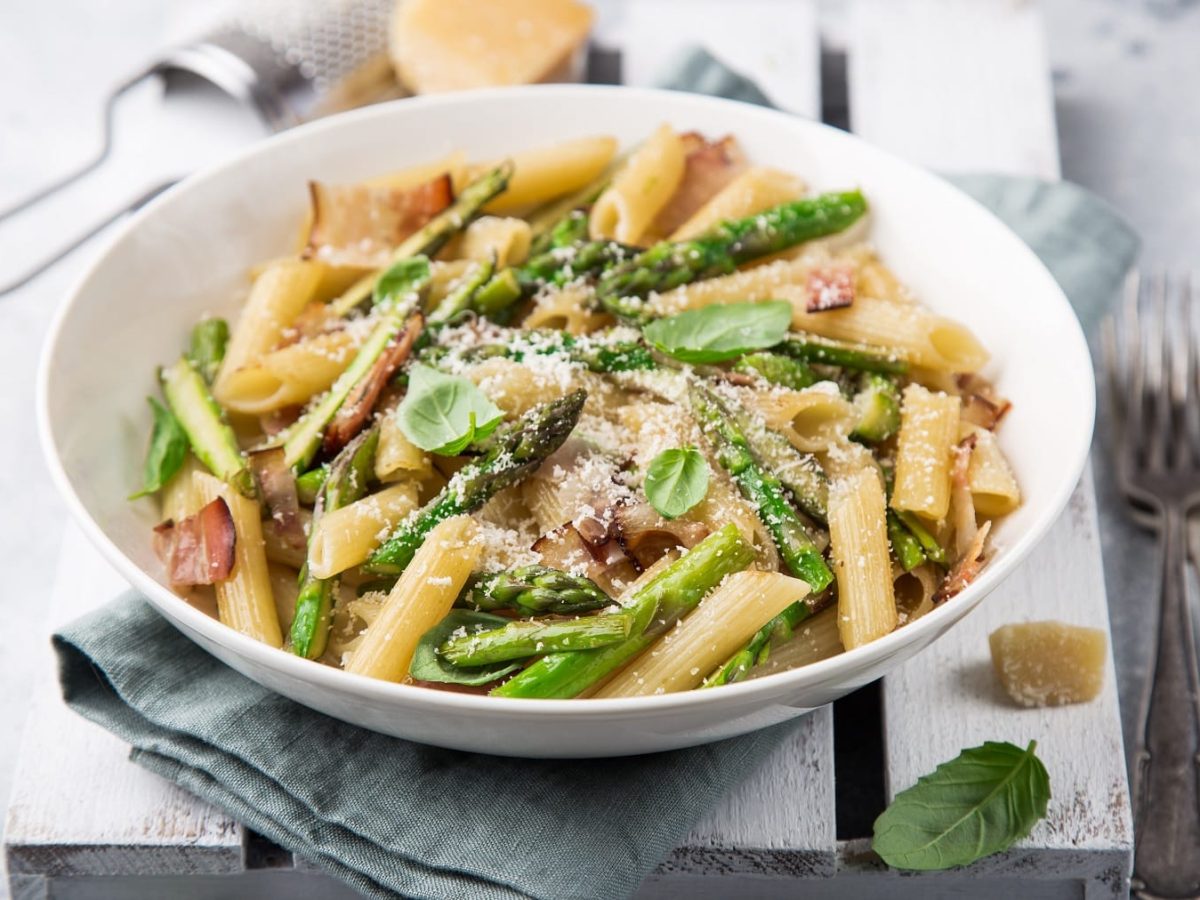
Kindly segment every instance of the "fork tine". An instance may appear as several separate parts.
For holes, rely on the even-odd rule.
[[[1197,305],[1194,298],[1193,273],[1189,273],[1183,278],[1182,308],[1180,316],[1184,347],[1183,361],[1180,367],[1181,375],[1180,417],[1182,440],[1186,446],[1180,458],[1200,467],[1200,349],[1196,326]]]
[[[1140,309],[1144,333],[1142,370],[1144,375],[1142,403],[1151,410],[1150,420],[1144,434],[1143,462],[1152,470],[1161,472],[1167,468],[1170,444],[1171,412],[1170,394],[1168,382],[1170,367],[1170,340],[1165,326],[1168,283],[1165,273],[1157,273],[1150,281],[1149,296]]]
[[[1142,279],[1136,271],[1128,277],[1122,308],[1122,326],[1124,367],[1118,364],[1119,380],[1123,381],[1124,390],[1120,392],[1124,417],[1122,438],[1119,444],[1118,464],[1126,471],[1138,464],[1139,450],[1143,442],[1145,433],[1145,411],[1142,400],[1144,378],[1142,362],[1143,356],[1143,340],[1139,314],[1140,300],[1143,288]]]

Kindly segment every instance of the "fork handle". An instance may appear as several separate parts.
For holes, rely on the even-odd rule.
[[[1169,503],[1164,510],[1160,539],[1162,554],[1162,586],[1157,650],[1134,773],[1135,833],[1136,838],[1132,895],[1143,900],[1200,897],[1200,682],[1191,613],[1186,600],[1186,518],[1181,507]]]

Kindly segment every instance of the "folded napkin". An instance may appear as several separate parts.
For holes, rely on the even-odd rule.
[[[270,692],[229,669],[180,634],[132,592],[68,626],[54,637],[64,698],[73,709],[130,742],[134,761],[168,778],[287,848],[322,865],[370,897],[603,899],[626,897],[714,803],[777,746],[792,726],[785,725],[708,746],[641,757],[600,761],[528,761],[443,750],[389,738],[339,722]],[[1065,286],[1083,316],[1090,317],[1108,300],[1138,246],[1133,233],[1098,199],[1071,185],[979,176],[958,180],[1026,238]],[[691,84],[752,98],[744,82],[706,55],[696,52],[679,70]]]

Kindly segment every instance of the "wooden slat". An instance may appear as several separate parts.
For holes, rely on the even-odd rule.
[[[752,80],[778,107],[812,119],[820,116],[819,43],[816,3],[811,0],[741,0],[734,5],[727,0],[635,0],[626,4],[619,34],[621,42],[623,79],[626,84],[643,86],[656,84],[666,67],[688,46],[702,46],[729,67]]]
[[[857,0],[851,11],[848,79],[852,130],[878,145],[942,172],[971,171],[1058,176],[1059,162],[1049,68],[1040,14],[1036,4],[1011,0]]]
[[[1104,694],[1091,704],[1043,710],[1018,709],[1003,696],[991,672],[986,634],[1006,622],[1052,618],[1109,629],[1092,476],[1089,467],[1062,517],[1027,562],[949,635],[884,680],[887,781],[891,796],[963,749],[986,740],[1039,741],[1038,751],[1050,774],[1053,796],[1048,815],[1012,852],[976,864],[977,873],[1033,873],[1042,878],[1073,877],[1083,880],[1089,897],[1124,891],[1132,837],[1114,673],[1110,657]],[[1000,0],[960,3],[950,0],[859,0],[852,11],[849,35],[849,87],[853,128],[860,136],[942,171],[987,170],[1057,177],[1059,170],[1052,114],[1052,96],[1038,14],[1033,5]]]
[[[237,823],[178,788],[128,761],[129,745],[70,711],[61,701],[47,641],[39,661],[45,675],[32,700],[6,823],[7,862],[12,875],[76,876],[137,874],[144,875],[236,872],[242,868],[242,829]],[[50,621],[61,625],[125,590],[126,583],[89,544],[74,523],[65,532],[51,603]]]

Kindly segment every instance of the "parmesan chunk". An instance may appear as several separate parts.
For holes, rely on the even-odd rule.
[[[403,0],[397,7],[392,30],[391,54],[399,79],[416,94],[551,81],[578,80],[570,78],[582,64],[582,49],[593,20],[592,9],[576,0]]]
[[[1072,625],[1053,620],[1005,625],[990,634],[989,639],[994,669],[1005,690],[1015,702],[1025,706],[1047,706],[1090,701],[1098,695],[1102,687],[1107,655],[1106,635],[1103,630]]]

